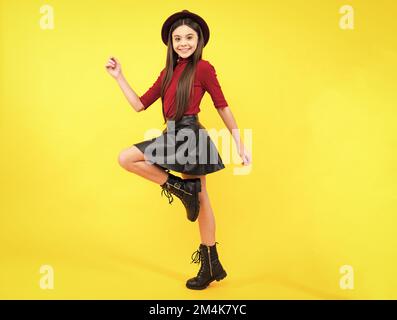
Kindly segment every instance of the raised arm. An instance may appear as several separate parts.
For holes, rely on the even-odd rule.
[[[139,97],[135,92],[129,85],[127,81],[122,74],[116,79],[116,80],[120,87],[124,95],[129,103],[137,113],[144,110],[145,108],[141,101]]]
[[[145,109],[145,108],[139,97],[135,92],[130,86],[124,76],[121,70],[121,64],[115,57],[111,57],[105,67],[110,75],[116,80],[120,87],[124,95],[129,103],[137,113]]]

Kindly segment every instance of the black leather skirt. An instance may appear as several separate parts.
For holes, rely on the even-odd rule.
[[[160,136],[134,144],[140,151],[144,153],[145,159],[151,163],[161,167],[161,168],[191,175],[204,175],[218,171],[225,168],[225,167],[216,147],[208,134],[207,130],[200,122],[197,115],[185,115],[178,121],[169,120],[166,124],[167,126]]]

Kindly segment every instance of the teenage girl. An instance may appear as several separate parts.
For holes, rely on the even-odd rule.
[[[164,23],[161,31],[162,39],[167,47],[166,65],[151,88],[143,96],[138,96],[123,76],[120,61],[111,56],[106,65],[107,71],[117,82],[131,106],[138,112],[145,110],[159,98],[161,98],[163,117],[167,127],[159,137],[136,143],[119,154],[119,163],[126,170],[160,185],[162,189],[161,194],[166,196],[172,204],[174,194],[185,206],[188,220],[194,221],[198,218],[201,241],[199,248],[192,254],[192,262],[201,263],[198,275],[186,281],[186,286],[191,289],[204,289],[214,280],[220,281],[227,275],[219,260],[215,237],[215,220],[206,186],[206,175],[225,168],[217,150],[198,118],[200,102],[205,92],[209,93],[216,109],[234,139],[243,165],[250,165],[251,155],[244,146],[236,122],[219,84],[215,69],[208,61],[202,59],[202,52],[209,39],[210,32],[207,23],[199,15],[183,10],[168,17]],[[171,170],[180,173],[182,177],[172,175]],[[187,139],[177,139],[182,132]],[[191,161],[185,161],[187,157]]]

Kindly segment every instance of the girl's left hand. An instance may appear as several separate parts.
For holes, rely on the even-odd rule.
[[[251,155],[247,149],[246,149],[244,145],[242,145],[240,149],[239,155],[243,161],[242,163],[245,167],[246,166],[252,163],[252,159]]]

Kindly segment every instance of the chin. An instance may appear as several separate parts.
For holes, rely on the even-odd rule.
[[[186,53],[179,52],[179,54],[181,57],[186,58],[192,55],[194,53],[190,52]]]

